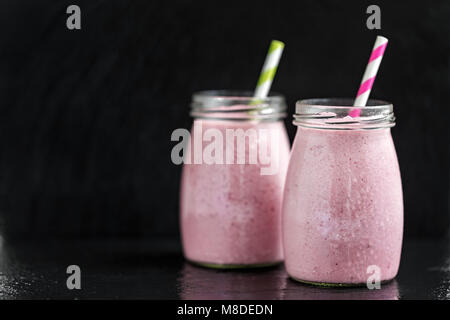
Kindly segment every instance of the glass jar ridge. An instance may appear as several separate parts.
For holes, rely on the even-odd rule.
[[[248,91],[216,90],[209,90],[207,91],[201,91],[193,94],[190,115],[197,119],[233,120],[244,121],[274,121],[282,119],[286,117],[286,103],[284,97],[278,94],[274,94],[265,98],[255,98],[252,92]]]
[[[348,98],[325,98],[323,99],[309,99],[297,101],[293,124],[299,126],[320,129],[347,130],[359,130],[370,129],[389,128],[395,126],[395,118],[392,103],[380,100],[369,100],[366,107],[356,107],[352,105],[355,100]],[[360,113],[358,117],[354,117],[350,116],[351,112],[356,110],[358,108]]]

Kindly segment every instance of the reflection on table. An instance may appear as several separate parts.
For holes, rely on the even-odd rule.
[[[381,289],[377,290],[370,290],[366,287],[348,288],[328,288],[305,285],[290,279],[287,274],[283,266],[268,269],[246,270],[217,270],[198,267],[189,263],[185,263],[180,273],[178,280],[178,291],[180,299],[191,300],[203,299],[208,300],[225,300],[244,299],[267,300],[275,299],[298,300],[326,300],[330,299],[339,300],[397,300],[399,296],[398,284],[395,280],[381,285]]]

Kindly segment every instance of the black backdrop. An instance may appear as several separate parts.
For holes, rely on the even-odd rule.
[[[286,47],[273,88],[286,95],[291,115],[296,99],[312,97],[354,96],[376,35],[381,34],[391,39],[371,96],[393,102],[398,121],[393,133],[401,167],[405,200],[405,230],[408,237],[440,236],[447,232],[449,224],[449,101],[450,3],[443,1],[414,3],[410,1],[376,1],[382,11],[382,31],[371,31],[365,28],[367,1],[276,1],[269,3],[246,1],[234,1],[92,0],[87,1],[39,0],[0,0],[0,224],[3,235],[25,237],[60,236],[69,237],[178,235],[178,193],[180,168],[170,162],[171,132],[176,128],[189,128],[188,105],[192,92],[205,89],[253,89],[270,40],[274,38],[285,41]],[[82,10],[82,31],[69,31],[66,27],[66,9],[69,4],[78,4]],[[295,132],[290,117],[286,121],[291,140]]]

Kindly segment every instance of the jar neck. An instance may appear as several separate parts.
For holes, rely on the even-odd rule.
[[[286,117],[286,105],[284,97],[276,95],[261,99],[254,98],[251,92],[227,91],[203,91],[193,95],[190,114],[196,119],[230,120],[237,121],[276,121]]]
[[[367,106],[361,107],[352,106],[353,99],[339,98],[333,98],[331,99],[311,99],[298,101],[296,105],[296,112],[294,116],[294,125],[311,128],[334,130],[369,130],[385,128],[389,128],[395,126],[395,118],[392,104],[383,101],[375,100],[369,100]]]

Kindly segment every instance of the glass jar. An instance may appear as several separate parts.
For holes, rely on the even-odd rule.
[[[180,226],[184,253],[187,260],[207,267],[229,268],[263,266],[275,264],[282,261],[281,228],[281,206],[284,182],[289,156],[289,143],[284,124],[282,120],[285,116],[285,99],[278,95],[255,101],[251,93],[226,91],[205,91],[194,94],[191,114],[194,118],[189,146],[184,161],[181,185]]]
[[[309,283],[327,285],[365,285],[370,276],[375,276],[375,280],[385,281],[393,279],[397,274],[400,260],[403,231],[403,207],[401,178],[395,149],[389,129],[395,125],[392,104],[381,101],[371,100],[366,107],[362,107],[360,117],[354,118],[348,116],[354,99],[311,99],[297,102],[294,124],[299,127],[293,144],[284,193],[283,216],[283,236],[285,263],[288,274],[296,280]]]

